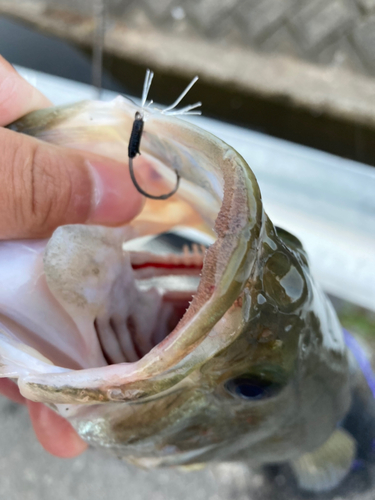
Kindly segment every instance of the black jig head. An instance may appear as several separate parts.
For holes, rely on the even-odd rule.
[[[144,122],[143,117],[141,113],[137,111],[135,117],[129,142],[128,148],[129,166],[129,170],[132,181],[136,189],[143,195],[148,198],[156,200],[166,200],[177,192],[179,186],[180,178],[179,172],[175,171],[177,178],[176,186],[171,192],[163,195],[157,196],[152,195],[143,190],[139,185],[135,177],[134,173],[133,164],[133,160],[137,154],[141,154],[139,150],[144,126]]]

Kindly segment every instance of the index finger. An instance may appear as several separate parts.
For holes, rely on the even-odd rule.
[[[25,80],[1,55],[0,57],[0,126],[5,126],[26,114],[34,110],[50,106],[52,103],[39,91]]]

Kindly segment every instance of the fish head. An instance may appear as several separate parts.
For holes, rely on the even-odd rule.
[[[168,191],[178,173],[181,179],[179,191],[165,202],[148,200],[141,214],[124,228],[76,225],[59,227],[48,241],[3,242],[0,246],[0,272],[4,282],[0,292],[0,374],[17,380],[23,396],[49,405],[66,418],[89,443],[109,449],[143,466],[195,464],[230,457],[247,459],[257,464],[288,460],[323,443],[346,412],[350,402],[347,355],[340,326],[330,304],[312,280],[304,249],[295,237],[275,228],[263,209],[260,191],[254,174],[242,157],[228,145],[193,124],[152,112],[146,116],[138,161],[140,181],[151,190]],[[125,160],[134,114],[142,110],[122,97],[110,103],[84,103],[68,108],[35,112],[13,128],[62,145],[84,149]],[[179,254],[157,255],[152,250],[129,250],[129,244],[143,237],[178,227],[201,230],[214,237],[206,250],[197,247]],[[171,286],[171,276],[180,286]]]

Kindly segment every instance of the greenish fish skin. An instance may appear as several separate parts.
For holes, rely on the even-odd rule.
[[[103,380],[96,385],[68,382],[61,375],[28,377],[19,384],[25,396],[46,402],[67,417],[83,438],[92,445],[102,447],[143,467],[166,466],[184,466],[226,460],[245,460],[254,466],[292,461],[319,448],[328,440],[352,404],[349,359],[339,322],[329,301],[313,281],[304,249],[295,237],[274,226],[264,211],[258,184],[250,168],[239,154],[219,139],[191,124],[160,115],[147,117],[141,152],[170,169],[172,163],[186,183],[188,200],[190,184],[208,195],[208,202],[190,202],[208,223],[214,221],[207,206],[217,206],[216,232],[219,238],[210,249],[204,265],[200,287],[190,315],[182,324],[189,331],[164,352],[150,353],[149,362],[140,361],[139,370],[129,379]],[[91,110],[103,110],[105,105],[86,102],[75,106],[37,112],[12,125],[13,129],[70,147],[79,147],[79,140],[86,141],[86,125],[73,121]],[[124,149],[137,106],[127,101],[119,112],[119,124],[106,125],[100,128],[103,143],[123,126]],[[223,204],[213,181],[214,177],[223,188]],[[254,384],[263,390],[255,398],[251,392]]]

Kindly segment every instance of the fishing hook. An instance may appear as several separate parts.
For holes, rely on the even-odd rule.
[[[149,194],[141,188],[137,181],[135,177],[133,165],[133,160],[137,154],[141,154],[139,150],[144,124],[143,115],[137,111],[135,117],[129,142],[128,148],[129,166],[129,170],[132,181],[137,191],[146,197],[151,199],[158,200],[165,200],[169,198],[176,193],[179,187],[180,177],[179,173],[175,169],[177,180],[175,188],[169,193],[157,196]]]

